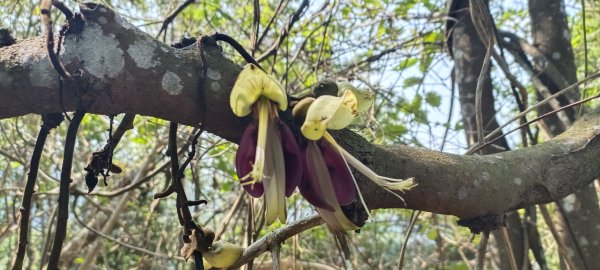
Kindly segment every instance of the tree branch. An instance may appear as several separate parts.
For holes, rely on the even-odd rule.
[[[530,205],[553,201],[572,193],[600,176],[600,142],[598,135],[600,128],[600,109],[587,115],[561,136],[533,147],[487,156],[462,156],[400,145],[388,146],[373,145],[354,133],[347,131],[334,133],[341,145],[376,172],[389,177],[400,178],[414,177],[420,185],[404,194],[405,204],[361,176],[357,177],[368,205],[372,208],[408,208],[469,218],[485,214],[502,214],[506,211]],[[65,37],[61,59],[67,68],[76,67],[86,72],[89,76],[65,87],[64,103],[67,110],[76,110],[78,98],[77,84],[88,84],[92,89],[85,94],[95,101],[87,112],[101,114],[132,113],[160,118],[196,127],[204,119],[203,127],[209,132],[234,142],[238,141],[248,119],[235,117],[229,107],[229,93],[241,69],[221,54],[222,49],[209,39],[200,44],[205,56],[205,62],[195,49],[173,49],[138,30],[108,9],[99,5],[92,8],[84,6],[80,9],[87,21],[82,33]],[[0,119],[33,113],[42,114],[62,111],[59,102],[57,75],[48,60],[44,38],[33,38],[0,49],[0,96],[9,98],[0,98]],[[206,76],[202,76],[202,67],[206,67]],[[211,107],[205,110],[203,104]]]
[[[237,262],[230,266],[230,269],[235,269],[245,264],[266,251],[274,244],[278,244],[295,235],[319,225],[323,223],[323,221],[319,216],[315,215],[297,221],[273,231],[263,237],[259,240],[253,243],[245,249],[242,255]]]

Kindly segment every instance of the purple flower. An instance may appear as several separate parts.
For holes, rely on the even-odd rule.
[[[266,206],[266,224],[270,226],[278,217],[283,224],[286,220],[285,196],[289,197],[298,185],[302,177],[302,153],[292,132],[288,126],[280,120],[277,115],[275,106],[265,99],[260,99],[257,103],[257,117],[246,128],[241,139],[236,156],[236,171],[245,190],[253,197],[259,197],[265,194]]]
[[[348,220],[342,211],[340,206],[349,204],[353,201],[356,195],[356,190],[353,177],[345,161],[340,153],[330,143],[325,140],[320,140],[316,141],[308,141],[305,150],[304,174],[301,182],[299,185],[299,191],[309,203],[316,207],[318,213],[333,230],[341,232],[359,228],[354,224]]]

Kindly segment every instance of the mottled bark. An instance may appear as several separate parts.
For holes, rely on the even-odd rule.
[[[449,16],[457,20],[449,31],[453,42],[451,48],[454,62],[454,77],[458,86],[461,108],[462,120],[468,144],[473,145],[478,143],[476,117],[476,105],[475,101],[478,78],[481,74],[484,59],[487,50],[476,30],[469,12],[469,0],[453,0],[449,12]],[[493,88],[490,76],[490,68],[484,71],[481,103],[482,109],[483,134],[486,135],[499,127],[496,117],[496,112],[494,104]],[[519,216],[515,211],[507,215],[507,226],[513,252],[517,265],[523,265],[524,255],[523,231]],[[492,258],[501,269],[510,269],[508,249],[504,241],[500,230],[492,231],[494,247],[499,253]],[[505,138],[501,138],[495,143],[482,149],[479,154],[491,154],[509,150],[509,146]]]
[[[359,181],[368,205],[374,208],[407,208],[452,215],[467,219],[485,214],[500,214],[529,205],[550,202],[566,196],[600,176],[600,135],[600,110],[588,114],[562,135],[548,142],[533,147],[484,156],[461,156],[401,145],[381,146],[371,144],[357,134],[347,131],[335,133],[341,145],[381,175],[398,178],[414,177],[420,185],[403,195],[407,204],[359,176]],[[113,16],[109,9],[84,10],[87,21],[83,33],[66,38],[62,58],[68,68],[77,68],[89,73],[86,80],[69,84],[64,90],[65,109],[74,110],[77,104],[76,88],[87,86],[86,98],[95,101],[91,108],[91,113],[110,114],[126,112],[152,116],[195,126],[205,117],[204,130],[235,142],[240,138],[246,119],[235,118],[229,108],[229,92],[241,68],[224,57],[218,46],[207,44],[203,47],[206,60],[206,77],[202,76],[203,64],[200,52],[194,49],[184,50],[172,49]],[[0,49],[0,96],[9,97],[0,99],[0,118],[13,117],[30,113],[46,113],[60,111],[56,74],[48,62],[43,39],[35,38]],[[578,175],[578,179],[572,179],[571,175]]]
[[[577,269],[594,269],[595,262],[600,251],[600,209],[596,192],[594,185],[587,185],[581,190],[558,202],[561,214],[557,219],[560,233],[569,250]],[[546,61],[551,62],[570,84],[577,82],[576,69],[571,41],[571,35],[568,27],[564,5],[562,0],[529,0],[529,7],[534,45],[546,56]],[[539,73],[539,78],[553,94],[559,90],[558,84],[545,71],[546,63],[534,60],[535,67]],[[544,129],[552,136],[559,134],[570,124],[555,117],[551,117],[543,120]],[[575,90],[571,94],[559,100],[564,105],[580,98]],[[571,121],[575,118],[576,110],[570,109],[566,111]],[[571,237],[571,232],[575,238]]]

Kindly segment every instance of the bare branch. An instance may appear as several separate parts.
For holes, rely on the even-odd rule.
[[[240,267],[269,249],[275,243],[281,243],[287,239],[295,235],[319,225],[323,223],[323,221],[317,214],[297,221],[275,230],[271,232],[249,246],[245,248],[243,253],[239,260],[230,267],[231,270]]]

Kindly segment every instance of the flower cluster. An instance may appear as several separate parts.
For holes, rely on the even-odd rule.
[[[278,111],[284,111],[288,109],[287,95],[280,84],[259,67],[249,63],[241,72],[232,90],[230,98],[230,105],[234,114],[240,117],[252,115],[252,120],[243,133],[236,156],[236,171],[245,190],[253,197],[265,196],[266,207],[265,221],[268,226],[278,219],[284,224],[286,220],[285,197],[289,197],[297,187],[304,198],[315,207],[319,214],[332,230],[340,232],[359,228],[347,218],[341,210],[341,206],[349,204],[359,197],[364,207],[368,211],[354,177],[350,170],[350,165],[371,180],[397,196],[402,198],[391,190],[404,191],[416,186],[413,179],[404,180],[385,177],[378,175],[351,155],[339,145],[327,131],[346,128],[359,114],[365,111],[372,105],[373,93],[360,91],[347,83],[337,83],[338,95],[322,95],[317,98],[306,98],[294,107],[294,119],[302,124],[301,128],[302,138],[297,139],[291,130],[278,116]]]

